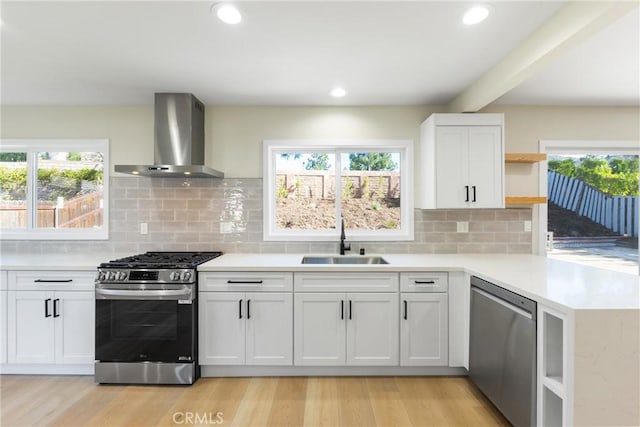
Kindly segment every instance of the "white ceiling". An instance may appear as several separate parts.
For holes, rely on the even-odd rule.
[[[214,1],[60,2],[0,1],[1,32],[1,100],[3,105],[152,104],[154,92],[191,92],[208,105],[368,105],[447,104],[490,69],[560,9],[564,2],[532,1],[493,2],[494,11],[485,22],[474,27],[463,26],[460,18],[472,2],[329,1],[239,2],[244,22],[230,27],[214,19],[209,12]],[[499,99],[500,103],[630,105],[640,105],[640,26],[637,9],[550,63],[547,67]],[[327,94],[334,85],[343,85],[349,94],[343,99],[332,99]]]

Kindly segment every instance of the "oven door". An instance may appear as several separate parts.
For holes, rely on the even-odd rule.
[[[96,360],[103,362],[151,362],[184,363],[194,362],[196,357],[196,332],[197,304],[194,285],[142,285],[138,288],[115,284],[103,285],[96,285]]]

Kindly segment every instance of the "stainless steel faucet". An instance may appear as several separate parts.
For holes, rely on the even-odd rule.
[[[350,244],[346,245],[345,244],[344,240],[345,242],[346,235],[345,237],[344,219],[345,218],[341,217],[341,238],[339,251],[340,255],[345,255],[345,251],[349,251],[352,249],[351,248]]]

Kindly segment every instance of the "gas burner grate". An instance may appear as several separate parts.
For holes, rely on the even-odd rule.
[[[138,268],[142,269],[147,268],[163,269],[176,268],[184,269],[187,268],[193,268],[198,265],[222,255],[222,252],[147,252],[145,253],[126,257],[101,264],[100,267],[117,268]]]

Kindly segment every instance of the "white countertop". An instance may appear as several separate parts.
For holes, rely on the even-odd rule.
[[[414,254],[381,254],[390,264],[384,265],[369,264],[363,265],[302,265],[301,260],[305,254],[226,254],[199,266],[198,271],[342,271],[346,272],[379,271],[465,271],[561,311],[587,309],[640,309],[640,276],[616,272],[532,255]],[[95,270],[100,263],[130,255],[107,253],[79,254],[5,254],[0,254],[0,270]]]
[[[0,269],[7,270],[97,270],[98,265],[101,263],[131,255],[131,254],[97,253],[57,253],[53,254],[31,253],[2,253],[0,256]]]
[[[640,309],[640,276],[607,270],[531,255],[506,255],[502,254],[488,255],[458,254],[450,255],[414,254],[386,254],[381,256],[390,263],[385,265],[370,264],[362,265],[321,265],[301,264],[301,259],[306,254],[226,254],[199,266],[198,271],[352,271],[465,271],[551,307],[564,311],[590,309]]]

